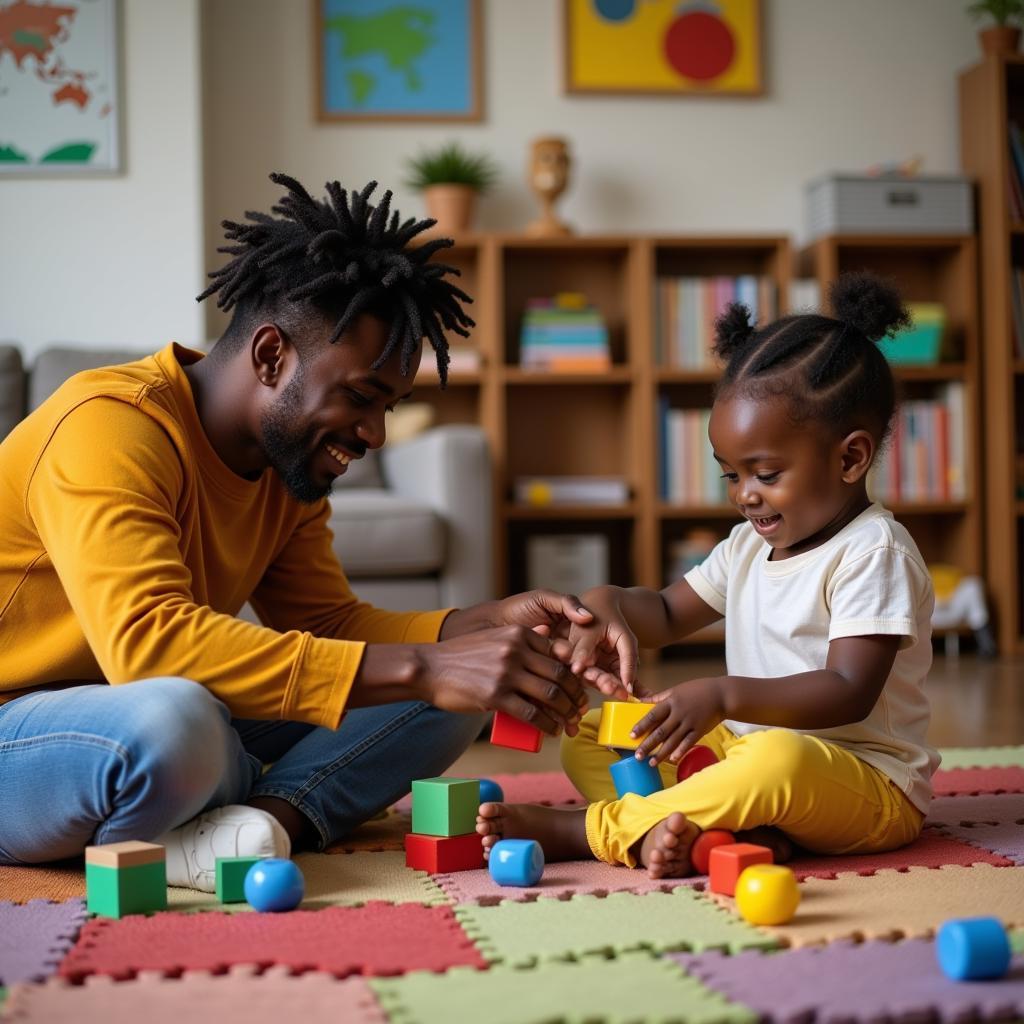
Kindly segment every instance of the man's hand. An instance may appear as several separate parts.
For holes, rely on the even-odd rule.
[[[645,737],[635,753],[639,760],[649,756],[649,763],[654,767],[666,759],[677,765],[686,752],[725,718],[724,697],[720,680],[713,678],[701,678],[680,684],[653,697],[653,708],[634,727],[631,735]]]
[[[552,641],[522,623],[478,631],[418,648],[424,665],[423,676],[424,698],[441,709],[459,712],[502,711],[532,725],[551,735],[557,735],[562,729],[575,736],[578,722],[588,703],[584,687],[563,662],[552,656]]]
[[[514,595],[495,603],[492,619],[492,625],[521,625],[532,629],[546,637],[558,632],[567,632],[569,625],[587,625],[593,622],[593,615],[576,596],[543,589],[538,589]]]

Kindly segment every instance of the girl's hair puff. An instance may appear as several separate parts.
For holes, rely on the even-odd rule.
[[[786,316],[757,330],[745,305],[733,303],[717,318],[715,352],[725,365],[716,397],[740,393],[757,398],[786,398],[794,421],[814,420],[828,425],[842,435],[859,428],[870,430],[880,445],[889,431],[896,405],[896,385],[888,362],[875,343],[912,323],[910,316],[895,286],[870,272],[845,273],[835,281],[829,294],[834,317],[813,313]]]

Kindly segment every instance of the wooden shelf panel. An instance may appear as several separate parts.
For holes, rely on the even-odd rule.
[[[479,371],[473,372],[449,373],[447,380],[447,387],[472,387],[482,384],[483,376]],[[436,373],[426,372],[420,372],[414,380],[414,387],[439,387],[439,377]]]
[[[897,380],[906,381],[941,381],[964,380],[967,375],[967,366],[962,362],[951,362],[928,365],[895,365],[891,367]]]
[[[549,521],[554,520],[576,520],[625,519],[634,518],[638,512],[638,506],[635,501],[626,504],[613,506],[567,505],[556,505],[539,507],[509,503],[504,506],[504,514],[508,519]]]
[[[959,515],[967,512],[969,508],[969,503],[965,501],[948,501],[946,502],[901,502],[891,503],[883,502],[886,508],[890,510],[895,517],[919,515],[934,515],[938,514]]]
[[[716,383],[721,377],[721,371],[713,369],[706,370],[669,368],[658,368],[655,372],[655,380],[661,384],[689,384]]]
[[[630,384],[634,376],[630,367],[614,366],[609,370],[598,373],[557,373],[524,369],[517,367],[505,367],[504,372],[504,381],[510,385],[532,385],[551,386],[574,385],[606,385],[610,383]]]
[[[667,503],[659,503],[657,507],[657,515],[663,519],[708,519],[712,518],[741,519],[741,515],[736,508],[730,505],[678,505]]]

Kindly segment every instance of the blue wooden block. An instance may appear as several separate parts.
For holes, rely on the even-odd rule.
[[[523,839],[504,839],[496,843],[490,850],[488,863],[490,875],[494,881],[500,885],[527,887],[535,885],[543,875],[545,863],[543,851],[538,841]]]
[[[662,779],[658,767],[652,767],[646,760],[640,761],[631,754],[610,765],[611,774],[619,799],[629,793],[646,796],[663,789]]]
[[[479,800],[481,804],[487,802],[500,802],[504,800],[504,794],[500,785],[489,779],[483,778],[479,780]]]
[[[268,858],[258,862],[251,867],[245,876],[244,885],[245,898],[254,909],[263,912],[276,912],[292,910],[301,902],[304,894],[304,878],[301,871],[293,861],[280,858]]]
[[[936,955],[940,966],[947,977],[955,981],[995,979],[1007,974],[1011,959],[1011,948],[1006,931],[999,919],[992,917],[978,917],[946,921],[940,928],[936,937]]]

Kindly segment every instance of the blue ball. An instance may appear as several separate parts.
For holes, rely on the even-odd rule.
[[[304,878],[301,871],[292,860],[278,858],[268,858],[253,865],[247,873],[244,882],[244,894],[247,901],[258,912],[276,912],[292,910],[301,902],[304,894]]]
[[[526,887],[535,885],[543,875],[545,863],[543,851],[538,841],[523,839],[504,839],[496,843],[490,850],[488,863],[491,879],[500,885]]]
[[[1011,948],[1005,929],[999,919],[992,917],[979,917],[946,921],[937,932],[935,948],[938,962],[945,975],[954,981],[995,979],[1007,974],[1011,959]]]
[[[646,760],[638,761],[633,753],[610,765],[610,771],[619,799],[629,793],[644,796],[663,790],[663,782],[658,768],[651,766]]]
[[[483,778],[479,780],[479,800],[481,804],[487,802],[500,802],[504,800],[504,794],[500,785],[489,779]]]

